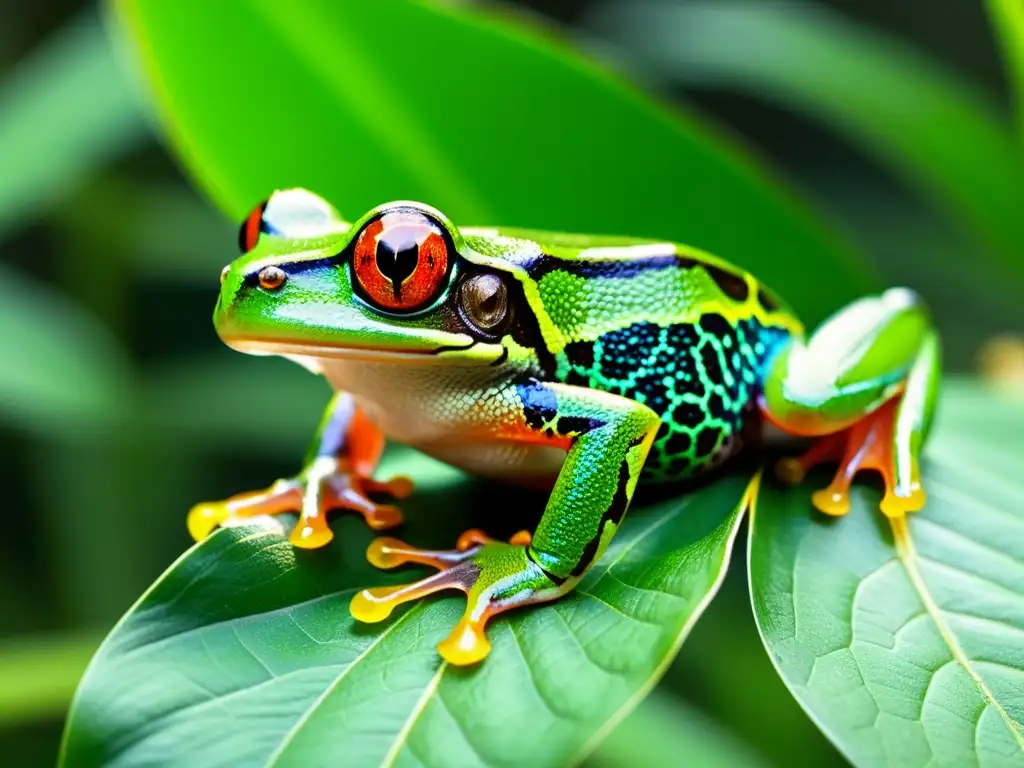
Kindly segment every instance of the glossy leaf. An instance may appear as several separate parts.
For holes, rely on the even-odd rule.
[[[587,753],[653,686],[720,583],[742,515],[738,506],[748,480],[732,475],[687,497],[634,509],[608,553],[570,597],[494,620],[489,631],[493,653],[475,669],[455,669],[440,663],[435,648],[462,612],[463,599],[429,600],[408,608],[384,625],[356,625],[348,614],[348,602],[357,588],[373,582],[409,580],[410,573],[382,575],[371,568],[362,554],[372,534],[350,516],[337,520],[335,541],[326,551],[295,551],[274,523],[224,529],[185,554],[141,599],[106,639],[81,684],[66,728],[64,765],[207,764],[407,764],[415,760],[444,765],[495,764],[512,752],[526,765],[562,765]],[[461,510],[483,509],[492,530],[522,522],[503,519],[495,503],[495,486],[464,482],[457,473],[418,456],[414,465],[384,469],[409,471],[420,482],[416,494],[404,503],[409,523],[401,535],[427,545],[450,545],[460,527]],[[500,490],[505,509],[536,508],[544,497]]]
[[[1014,274],[1024,282],[1024,218],[1020,214],[1024,190],[1024,153],[1005,118],[990,96],[949,69],[897,41],[807,3],[763,3],[719,0],[680,4],[610,3],[591,19],[598,31],[629,45],[634,55],[690,85],[734,88],[790,107],[840,132],[870,152],[968,228],[998,260],[1000,271]]]
[[[118,417],[127,390],[126,369],[122,351],[108,332],[92,317],[65,298],[12,269],[0,265],[0,334],[3,363],[0,367],[0,419],[34,431],[68,437],[109,424]]]
[[[1016,109],[1021,138],[1024,138],[1024,4],[1019,0],[988,0],[988,5],[995,30],[1000,40],[1006,65],[1008,79],[1015,92]]]
[[[271,0],[223,0],[196,14],[192,4],[116,0],[114,6],[137,50],[171,142],[202,186],[232,217],[239,218],[275,187],[300,185],[319,191],[351,219],[387,199],[420,199],[438,206],[457,222],[674,238],[705,248],[753,269],[814,321],[873,284],[848,251],[749,158],[688,115],[671,114],[578,57],[509,18],[470,8],[407,0],[348,3],[314,0],[293,7]]]
[[[891,524],[877,510],[879,493],[859,486],[850,515],[829,521],[811,512],[808,492],[785,492],[768,484],[759,499],[750,537],[749,564],[755,614],[768,651],[790,689],[823,730],[856,766],[922,766],[930,764],[1024,766],[1024,513],[1019,476],[1024,457],[1024,402],[1001,401],[990,393],[984,406],[978,390],[950,385],[923,473],[930,500],[922,512]],[[987,460],[1000,452],[1005,459],[998,463]]]
[[[680,699],[657,693],[647,698],[613,731],[594,753],[590,762],[597,766],[640,768],[661,768],[666,765],[719,766],[740,766],[754,768],[768,764],[723,727],[709,718],[698,709]]]
[[[50,203],[74,189],[88,173],[101,164],[140,145],[148,136],[140,105],[134,97],[124,68],[116,61],[109,40],[93,11],[74,20],[27,58],[0,87],[0,155],[3,159],[3,171],[0,175],[0,237]]]

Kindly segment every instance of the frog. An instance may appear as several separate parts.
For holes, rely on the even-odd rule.
[[[809,334],[790,306],[752,274],[718,256],[676,242],[631,237],[591,236],[498,227],[459,227],[430,205],[409,201],[386,202],[350,224],[330,203],[307,189],[278,189],[253,209],[239,228],[239,256],[223,269],[213,320],[221,341],[242,353],[282,356],[327,379],[334,391],[299,472],[266,488],[193,506],[186,522],[195,540],[260,515],[299,514],[288,536],[294,547],[316,549],[333,540],[327,514],[340,510],[358,513],[373,531],[386,532],[404,521],[397,503],[413,491],[409,478],[374,478],[386,441],[399,442],[476,476],[548,488],[547,502],[536,528],[499,541],[478,528],[461,534],[450,549],[422,549],[385,534],[371,540],[366,557],[382,570],[415,562],[437,572],[409,584],[362,589],[350,601],[350,612],[358,622],[382,622],[401,605],[447,589],[466,593],[466,610],[437,650],[445,662],[460,666],[476,664],[490,653],[486,622],[509,609],[553,601],[570,593],[608,548],[639,484],[700,480],[772,431],[807,441],[805,452],[778,460],[776,474],[787,483],[800,483],[818,463],[839,463],[833,481],[810,498],[819,513],[837,518],[849,513],[851,483],[863,469],[879,473],[884,489],[879,512],[896,519],[925,506],[920,457],[931,424],[940,380],[940,341],[922,299],[910,288],[892,288],[841,307]]]

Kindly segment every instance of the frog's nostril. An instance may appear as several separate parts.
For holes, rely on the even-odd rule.
[[[220,284],[223,285],[230,270],[230,265],[224,267],[220,274]]]

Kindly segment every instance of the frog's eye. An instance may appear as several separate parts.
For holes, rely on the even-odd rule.
[[[268,201],[264,201],[254,208],[253,210],[243,222],[239,230],[238,241],[240,251],[243,255],[255,248],[262,228],[262,221],[263,213],[268,204]]]
[[[255,208],[242,224],[239,234],[239,246],[242,253],[247,253],[256,247],[259,238],[262,233],[293,240],[318,238],[343,232],[349,227],[340,218],[332,206],[320,197],[306,190],[298,188],[278,191]]]
[[[385,213],[365,226],[356,240],[352,263],[356,283],[363,294],[372,304],[386,311],[399,312],[413,312],[430,304],[443,291],[451,262],[448,243],[442,226],[420,210],[402,209]]]

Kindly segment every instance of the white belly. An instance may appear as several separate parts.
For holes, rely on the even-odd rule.
[[[360,407],[388,438],[413,446],[433,457],[474,474],[546,484],[558,474],[566,452],[559,448],[536,445],[501,438],[495,433],[512,432],[521,421],[522,406],[507,370],[481,366],[449,366],[367,362],[336,359],[320,359],[319,366],[335,390],[350,393]]]

